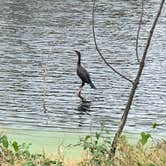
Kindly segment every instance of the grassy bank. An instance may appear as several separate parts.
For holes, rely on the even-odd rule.
[[[166,141],[162,140],[158,142],[155,142],[150,134],[142,132],[139,141],[135,144],[130,144],[124,135],[119,141],[117,152],[115,157],[112,161],[108,158],[108,154],[111,143],[111,139],[106,131],[102,131],[98,133],[96,133],[92,136],[88,135],[83,136],[77,140],[77,143],[74,143],[67,146],[62,143],[60,143],[58,147],[53,154],[46,153],[43,149],[38,152],[33,152],[29,149],[34,146],[34,141],[32,145],[26,140],[26,143],[21,143],[17,140],[13,140],[8,137],[5,133],[1,132],[0,137],[0,166],[12,166],[10,165],[19,166],[79,166],[138,166],[166,166]],[[70,155],[71,151],[75,151],[72,156]],[[80,155],[78,156],[74,155]]]
[[[15,140],[21,144],[26,142],[27,143],[32,143],[32,145],[29,149],[30,153],[42,153],[43,149],[44,150],[46,154],[50,154],[51,155],[60,150],[61,151],[64,153],[66,158],[72,158],[74,155],[74,158],[79,159],[80,159],[81,152],[80,154],[79,152],[81,151],[81,147],[77,147],[73,149],[71,148],[65,148],[70,144],[76,144],[81,136],[84,136],[85,134],[76,132],[71,133],[67,132],[55,132],[39,130],[33,130],[11,129],[5,128],[7,129],[3,129],[3,133],[7,136],[9,140]]]

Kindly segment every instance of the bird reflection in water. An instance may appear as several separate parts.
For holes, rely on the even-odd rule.
[[[77,109],[78,110],[79,120],[79,127],[85,127],[85,118],[87,118],[86,115],[91,116],[90,112],[89,114],[90,111],[91,101],[88,101],[82,100],[79,105]],[[86,121],[86,125],[89,125],[87,123]]]
[[[86,113],[90,111],[91,101],[83,100],[79,103],[81,104],[78,106],[78,111],[81,113],[85,113],[86,111]]]

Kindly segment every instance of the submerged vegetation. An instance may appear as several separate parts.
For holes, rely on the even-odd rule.
[[[127,140],[125,136],[121,136],[119,140],[118,145],[116,156],[111,160],[109,157],[109,148],[111,144],[111,138],[107,136],[110,135],[106,131],[102,130],[101,132],[97,132],[93,135],[87,135],[79,140],[78,144],[74,145],[69,145],[68,148],[74,148],[78,146],[83,148],[83,157],[79,161],[75,160],[65,160],[65,154],[57,154],[60,152],[57,152],[56,157],[50,157],[43,152],[42,154],[34,154],[30,153],[29,149],[31,145],[26,143],[20,144],[16,141],[10,141],[7,136],[2,133],[0,135],[0,166],[121,166],[166,166],[166,141],[163,140],[159,142],[155,142],[152,137],[151,134],[143,132],[140,134],[140,138],[137,144],[130,144]],[[149,144],[147,144],[149,140],[151,140]],[[59,157],[62,156],[64,157]]]

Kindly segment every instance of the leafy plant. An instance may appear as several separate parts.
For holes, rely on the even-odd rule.
[[[62,166],[62,163],[60,162],[56,162],[56,160],[51,160],[47,158],[46,158],[45,154],[31,154],[29,151],[29,149],[31,145],[29,142],[29,144],[25,143],[19,144],[18,142],[14,141],[9,141],[6,135],[1,135],[0,138],[0,165],[6,163],[10,163],[8,164],[14,165],[15,161],[19,161],[17,160],[23,161],[22,165],[20,166],[52,166],[50,165],[58,166]]]
[[[87,135],[81,138],[78,144],[73,146],[82,146],[85,151],[87,155],[81,162],[72,164],[78,166],[120,166],[118,165],[127,166],[165,166],[166,160],[166,141],[163,139],[158,147],[158,143],[154,144],[144,147],[150,138],[152,138],[150,134],[145,132],[140,133],[141,137],[138,144],[129,144],[129,143],[123,134],[118,141],[117,153],[114,159],[110,160],[108,156],[109,154],[109,148],[112,142],[110,137],[108,137],[109,133],[103,129],[99,132],[97,132],[92,135]],[[0,165],[4,166],[5,165],[16,165],[19,163],[20,166],[65,166],[66,163],[60,159],[56,160],[52,160],[46,157],[45,153],[39,154],[33,154],[29,152],[29,148],[31,144],[20,144],[16,141],[9,141],[6,135],[0,135]]]
[[[20,145],[17,145],[19,144],[15,141],[13,141],[12,146],[15,152],[18,152],[20,147]]]
[[[0,146],[4,148],[8,148],[9,144],[8,140],[6,135],[4,135],[0,137]]]
[[[81,138],[79,143],[75,146],[82,146],[84,150],[85,150],[90,153],[90,156],[89,165],[102,166],[102,165],[107,166],[107,165],[110,166],[111,162],[111,161],[108,156],[109,150],[110,144],[111,146],[111,141],[109,137],[106,137],[107,131],[104,131],[102,128],[101,132],[97,132],[93,135],[86,135],[85,137]],[[87,164],[88,166],[88,163]]]
[[[141,137],[140,141],[142,145],[145,145],[147,142],[149,138],[153,138],[151,136],[151,134],[143,132],[141,132]]]

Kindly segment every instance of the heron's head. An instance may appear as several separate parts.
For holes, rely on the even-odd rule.
[[[81,54],[79,51],[75,50],[74,50],[79,57]]]

